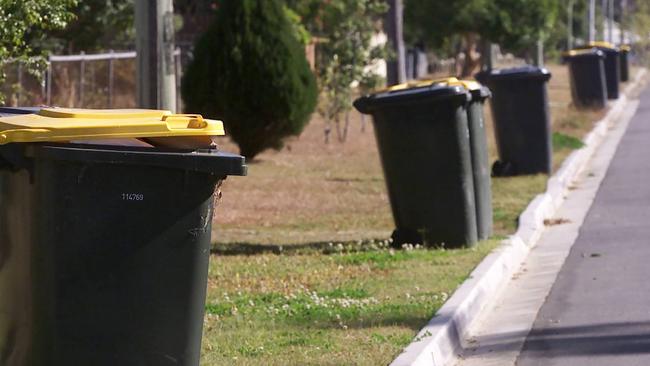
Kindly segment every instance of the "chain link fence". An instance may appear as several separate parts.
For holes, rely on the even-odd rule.
[[[98,54],[52,55],[47,58],[45,69],[39,71],[40,76],[30,73],[21,62],[6,62],[3,71],[6,76],[5,82],[0,88],[0,93],[4,94],[6,106],[54,106],[76,108],[137,108],[136,93],[136,51],[116,52],[112,52]],[[182,70],[181,52],[177,49],[174,54],[177,86],[176,110],[181,112],[180,86]]]

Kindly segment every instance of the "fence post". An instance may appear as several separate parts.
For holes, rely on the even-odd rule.
[[[83,58],[85,52],[81,50],[80,55],[83,57],[80,61],[80,65],[79,86],[79,100],[78,107],[83,107],[84,85],[84,84],[85,62]]]
[[[113,103],[114,73],[114,54],[113,56],[114,51],[110,49],[110,57],[108,61],[109,62],[108,67],[108,108],[112,108],[113,107]]]

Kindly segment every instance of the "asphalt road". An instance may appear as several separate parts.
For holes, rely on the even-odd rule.
[[[517,366],[551,366],[650,365],[650,89],[646,89],[640,97],[640,106],[621,142],[573,247],[536,319],[517,362]]]

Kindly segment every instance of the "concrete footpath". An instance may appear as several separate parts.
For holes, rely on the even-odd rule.
[[[639,108],[621,141],[578,237],[536,319],[533,329],[527,339],[517,364],[521,366],[550,365],[650,365],[650,89],[641,95]]]
[[[463,349],[458,366],[490,365],[551,366],[650,365],[650,89],[646,89],[639,97],[638,108],[631,119],[614,128],[574,184],[565,202],[552,219],[547,220],[548,227],[520,270],[505,288],[494,305],[486,309],[463,341]]]

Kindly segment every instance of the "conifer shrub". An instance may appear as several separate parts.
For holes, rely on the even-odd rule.
[[[193,58],[186,71],[182,83],[182,94],[186,111],[223,120],[228,133],[240,148],[240,153],[250,159],[269,148],[280,149],[286,136],[300,135],[316,105],[317,89],[314,77],[306,60],[304,50],[279,0],[225,0],[220,2],[214,22],[196,43]]]

